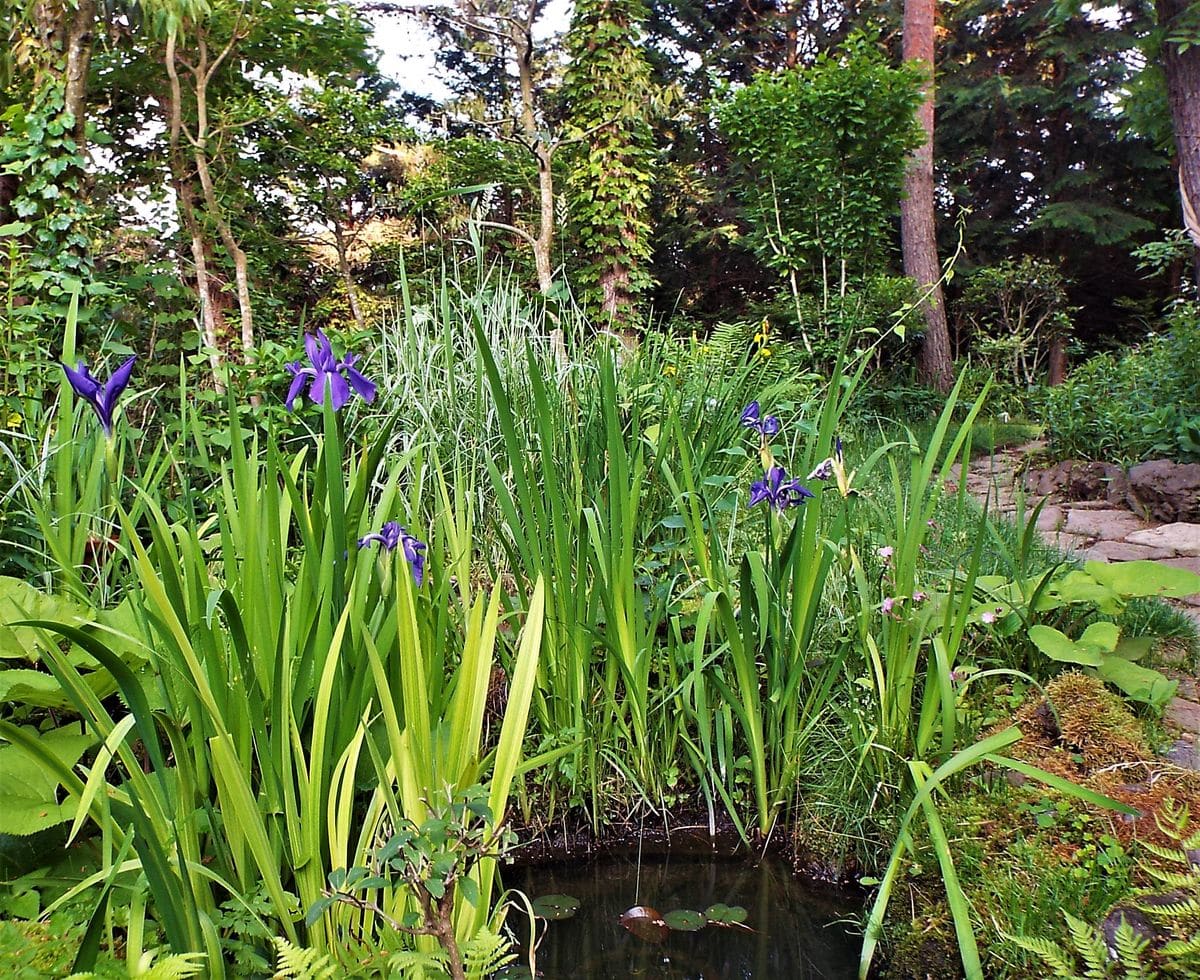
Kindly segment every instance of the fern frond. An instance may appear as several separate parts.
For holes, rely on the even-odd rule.
[[[483,927],[461,949],[464,966],[469,977],[474,978],[486,978],[496,973],[503,967],[516,960],[516,955],[509,940]]]
[[[1153,967],[1143,962],[1143,955],[1149,946],[1149,940],[1135,932],[1133,928],[1126,919],[1123,918],[1114,935],[1118,962],[1124,970],[1126,980],[1155,980],[1158,974]]]
[[[1174,920],[1181,920],[1185,922],[1200,922],[1200,896],[1193,895],[1175,902],[1167,903],[1158,902],[1151,904],[1144,902],[1137,904],[1140,909],[1149,913]]]
[[[404,977],[408,980],[444,980],[449,976],[446,969],[447,957],[442,949],[430,952],[407,950],[394,954],[389,960],[389,968],[394,976]]]
[[[1089,924],[1073,916],[1069,913],[1064,912],[1064,917],[1067,923],[1073,945],[1084,963],[1085,969],[1083,976],[1091,980],[1103,980],[1111,975],[1110,968],[1111,964],[1107,947],[1101,934]]]
[[[1186,939],[1173,939],[1164,944],[1161,949],[1163,955],[1170,958],[1183,958],[1200,957],[1200,935],[1196,935]]]
[[[1185,852],[1179,848],[1167,847],[1157,844],[1151,841],[1142,841],[1140,847],[1163,860],[1169,861],[1174,864],[1180,864],[1187,866],[1188,862],[1187,857]]]
[[[299,947],[280,937],[274,937],[273,941],[276,951],[276,970],[273,980],[330,980],[339,975],[338,969],[328,955],[320,953],[315,949]]]
[[[1058,980],[1078,980],[1074,956],[1050,940],[1040,938],[1005,934],[1007,938],[1026,951],[1039,957]]]

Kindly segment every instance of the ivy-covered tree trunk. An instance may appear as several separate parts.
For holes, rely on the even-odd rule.
[[[935,0],[904,0],[903,51],[905,60],[916,60],[927,73],[918,118],[925,135],[924,143],[915,150],[905,177],[905,196],[901,203],[901,225],[904,272],[917,282],[923,298],[921,308],[926,324],[918,362],[918,375],[922,381],[940,391],[948,392],[952,384],[952,362],[937,250],[933,187],[934,85],[933,78]]]
[[[1160,27],[1166,32],[1168,39],[1163,41],[1162,62],[1167,85],[1179,172],[1180,195],[1185,216],[1200,213],[1200,44],[1200,38],[1189,38],[1190,44],[1180,44],[1169,39],[1172,33],[1186,30],[1184,19],[1195,6],[1190,0],[1156,0],[1156,10]],[[1196,249],[1194,254],[1197,276],[1200,280],[1200,231],[1189,221],[1189,231]]]
[[[572,189],[571,214],[582,262],[579,274],[585,304],[605,314],[622,334],[632,339],[632,314],[637,297],[652,283],[649,271],[651,227],[648,212],[654,160],[653,136],[645,114],[651,91],[650,69],[638,39],[646,12],[641,0],[578,0],[566,44],[571,60],[564,82],[566,101],[570,107],[569,132],[581,145],[573,155],[569,177]]]
[[[72,114],[74,121],[74,137],[81,146],[86,132],[86,96],[97,8],[96,0],[77,0],[73,4],[61,0],[39,0],[32,6],[32,15],[39,43],[42,49],[40,70],[60,79],[64,89],[64,109]]]

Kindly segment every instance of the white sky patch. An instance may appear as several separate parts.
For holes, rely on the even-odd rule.
[[[396,81],[406,90],[440,101],[448,99],[451,93],[437,73],[435,39],[417,17],[386,14],[366,14],[366,18],[374,25],[374,43],[380,52],[379,67],[383,75]],[[567,30],[573,8],[573,0],[549,0],[534,27],[534,41],[541,41]],[[410,6],[432,8],[447,5],[439,2],[417,2]]]

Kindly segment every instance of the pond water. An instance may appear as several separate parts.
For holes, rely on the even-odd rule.
[[[546,934],[536,953],[537,974],[550,980],[628,980],[631,976],[677,980],[818,980],[850,980],[855,976],[861,939],[853,933],[853,918],[861,908],[843,895],[815,888],[798,880],[784,861],[687,855],[643,856],[640,862],[637,855],[599,858],[576,864],[525,868],[507,877],[532,898],[554,894],[578,898],[579,908],[572,918],[542,923]],[[696,931],[637,927],[653,924],[656,912],[677,923],[680,919],[667,914],[675,910],[710,910],[721,905],[745,909],[745,926],[710,924]],[[630,925],[650,938],[640,938],[622,924],[622,915],[639,906],[652,911],[636,913]],[[527,920],[514,914],[509,922],[520,929]]]

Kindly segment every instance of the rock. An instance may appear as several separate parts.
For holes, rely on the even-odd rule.
[[[1154,460],[1133,466],[1128,473],[1130,503],[1134,509],[1159,522],[1200,521],[1200,463],[1181,464],[1166,460]]]
[[[1164,716],[1164,720],[1176,726],[1185,732],[1200,733],[1200,703],[1182,698],[1176,697],[1168,704]]]
[[[1200,523],[1174,522],[1154,528],[1134,532],[1126,537],[1127,541],[1160,549],[1182,556],[1200,556]]]
[[[1065,522],[1065,512],[1061,507],[1051,504],[1046,504],[1039,513],[1036,527],[1041,531],[1056,531],[1061,530]]]
[[[1172,553],[1161,549],[1149,547],[1145,545],[1128,543],[1128,539],[1124,541],[1101,540],[1086,552],[1084,557],[1090,560],[1109,562],[1116,562],[1138,560],[1155,560],[1170,557]]]
[[[1044,495],[1060,493],[1065,500],[1074,501],[1106,499],[1110,482],[1123,474],[1121,468],[1113,464],[1075,460],[1065,460],[1046,470],[1032,472],[1026,476],[1025,485],[1028,490]]]
[[[1115,959],[1117,955],[1116,933],[1124,921],[1137,936],[1154,943],[1158,938],[1157,930],[1147,915],[1138,909],[1128,906],[1118,905],[1112,909],[1102,922],[1099,928],[1109,952]]]
[[[1179,739],[1163,753],[1163,758],[1177,766],[1189,770],[1200,771],[1200,749],[1194,739],[1184,737]]]
[[[1087,537],[1061,531],[1040,531],[1041,537],[1046,544],[1063,552],[1079,552],[1086,549],[1090,542]]]
[[[1086,510],[1071,508],[1068,513],[1065,528],[1067,532],[1107,541],[1121,541],[1128,535],[1144,529],[1147,525],[1141,519],[1125,510]]]
[[[1106,499],[1099,499],[1097,500],[1086,500],[1074,501],[1069,504],[1072,511],[1110,511],[1118,509],[1125,513],[1129,512],[1123,508],[1114,508],[1112,504]]]
[[[1179,557],[1162,559],[1162,564],[1185,569],[1200,575],[1200,557],[1193,556],[1187,557]]]

